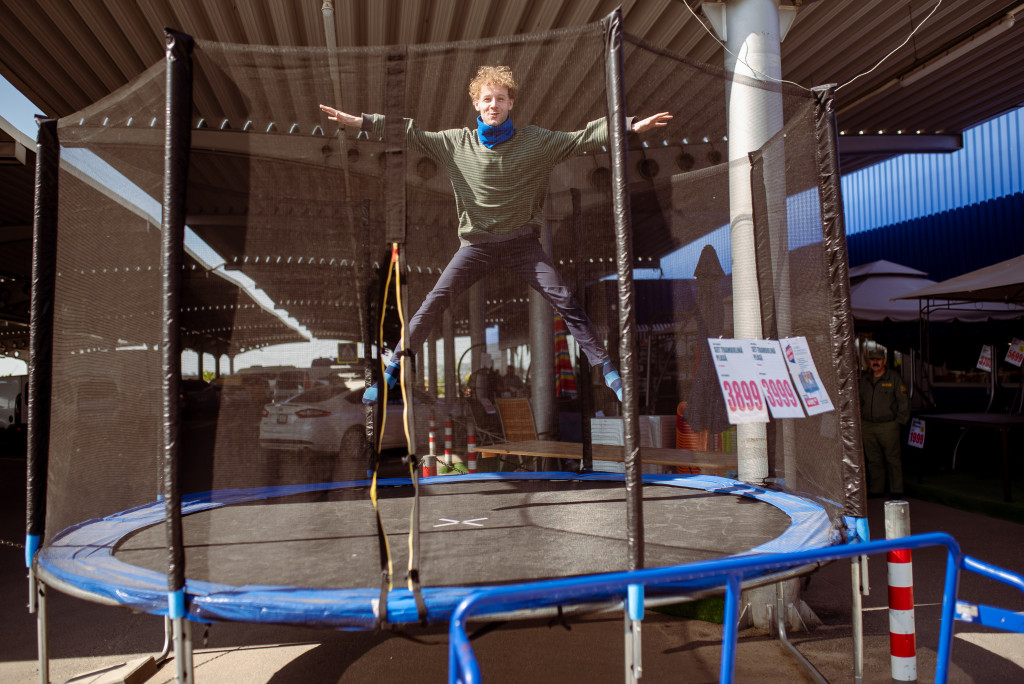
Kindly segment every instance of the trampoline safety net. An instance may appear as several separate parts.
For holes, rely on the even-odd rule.
[[[188,520],[183,531],[185,573],[214,582],[272,583],[257,568],[293,564],[296,544],[314,545],[347,536],[375,539],[367,486],[318,491],[320,484],[364,479],[375,458],[392,467],[407,449],[400,383],[369,410],[360,401],[364,387],[380,380],[383,365],[405,338],[413,452],[426,456],[432,418],[441,462],[446,421],[452,420],[454,460],[466,463],[467,432],[475,434],[477,449],[519,439],[512,407],[532,406],[524,438],[597,443],[619,429],[623,407],[603,379],[601,353],[631,374],[645,446],[730,455],[747,448],[729,423],[706,339],[753,336],[733,323],[739,309],[751,311],[762,339],[804,336],[834,410],[769,422],[755,448],[768,476],[755,484],[816,499],[834,522],[863,508],[854,369],[851,363],[846,247],[835,162],[831,92],[731,77],[720,68],[693,63],[627,35],[622,39],[624,114],[639,119],[664,111],[673,115],[667,126],[625,137],[633,296],[620,298],[606,71],[607,26],[598,25],[477,42],[356,49],[275,48],[196,41],[191,52],[192,86],[178,330],[182,355],[175,464],[165,463],[162,352],[161,205],[165,184],[166,65],[163,60],[108,97],[58,122],[60,153],[53,333],[51,425],[46,481],[44,548],[82,522],[155,506],[170,466],[187,501],[205,492],[272,491],[286,526],[270,529],[255,511],[272,505],[262,496],[240,502],[232,515]],[[538,178],[540,199],[519,198],[528,220],[467,234],[466,168],[451,161],[464,141],[478,145],[476,115],[467,86],[481,65],[509,65],[518,85],[510,117],[517,137],[557,141],[504,170],[509,187],[474,187],[470,203],[502,212],[487,202]],[[563,317],[511,267],[524,241],[544,249],[601,350],[589,359]],[[463,246],[487,247],[491,256],[477,284],[462,283],[418,331],[412,318]],[[559,459],[476,458],[479,472],[566,470]],[[771,129],[753,150],[729,142],[730,116],[768,121]],[[342,544],[335,560],[305,570],[291,583],[341,587],[331,576],[347,552]],[[408,495],[398,492],[380,501],[404,512],[384,516],[391,535],[408,533]],[[260,540],[259,562],[233,578],[230,557],[250,540]],[[458,584],[458,564],[435,565],[425,550],[420,565],[435,584]],[[622,359],[620,310],[634,308],[633,359]],[[359,503],[343,514],[301,509],[318,496]],[[367,116],[362,127],[346,127],[329,120],[319,104]],[[167,542],[157,536],[117,541],[137,558]],[[645,504],[648,531],[673,517],[662,502]],[[679,475],[692,472],[683,466],[643,465],[645,473]],[[625,541],[618,541],[610,566],[625,566]],[[379,568],[369,562],[364,587],[379,585]],[[195,382],[201,370],[216,376],[212,388]],[[324,360],[293,355],[315,345]],[[447,515],[464,526],[472,510]],[[439,523],[424,519],[424,538]]]

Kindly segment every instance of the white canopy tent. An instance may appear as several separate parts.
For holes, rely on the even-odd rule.
[[[922,318],[922,305],[915,300],[921,293],[930,292],[943,284],[927,278],[925,273],[910,267],[883,260],[850,268],[852,311],[857,322],[916,322]],[[952,297],[947,293],[940,293],[943,299],[935,299],[931,296],[926,308],[927,318],[933,322],[946,322],[956,320],[967,322],[979,322],[991,319],[1009,319],[1024,316],[1024,307],[1013,304],[987,303],[982,300],[965,301],[959,297]],[[1018,266],[1018,277],[1024,277],[1024,262]]]
[[[1024,284],[1024,254],[1011,259],[964,274],[933,285],[928,285],[918,290],[901,295],[898,299],[925,299],[930,300],[943,299],[953,301],[999,303],[1005,304],[1008,311],[1015,311],[1017,315],[1024,315]]]

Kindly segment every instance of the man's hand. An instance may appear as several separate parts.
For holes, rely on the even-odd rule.
[[[662,112],[634,122],[632,129],[633,133],[643,133],[656,127],[663,127],[667,126],[668,121],[674,117],[667,112]]]
[[[340,110],[321,104],[319,104],[320,109],[328,115],[328,119],[351,127],[360,127],[362,124],[362,117],[350,115]]]

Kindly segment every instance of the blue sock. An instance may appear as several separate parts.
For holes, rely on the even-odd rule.
[[[623,400],[623,394],[621,378],[617,370],[611,361],[606,361],[602,366],[605,384],[614,392],[620,402]]]
[[[385,369],[384,373],[384,377],[389,388],[394,388],[400,376],[400,360],[396,358],[391,361]],[[362,399],[362,403],[369,405],[378,402],[379,382],[365,390]]]

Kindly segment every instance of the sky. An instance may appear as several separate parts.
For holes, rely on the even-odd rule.
[[[13,124],[33,141],[36,136],[36,125],[34,121],[34,115],[40,112],[36,107],[4,78],[0,75],[0,116]]]
[[[36,127],[33,116],[39,111],[27,99],[4,78],[0,76],[0,115],[34,141]],[[15,358],[0,356],[0,376],[27,374],[27,365],[24,361]]]

